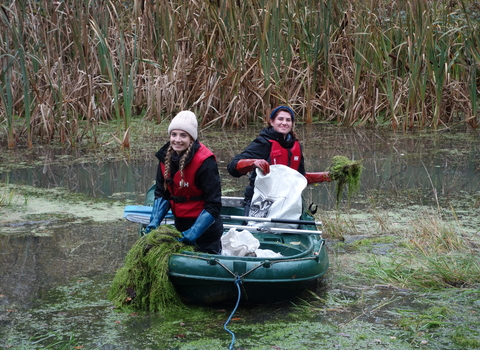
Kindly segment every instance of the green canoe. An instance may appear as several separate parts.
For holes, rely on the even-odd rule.
[[[203,304],[229,303],[238,301],[239,296],[242,303],[263,304],[286,301],[299,295],[318,280],[328,269],[329,263],[324,240],[315,225],[299,225],[298,229],[287,229],[289,233],[265,231],[251,232],[260,242],[260,249],[268,249],[281,254],[283,256],[271,258],[226,256],[186,251],[180,254],[172,254],[169,260],[169,276],[177,292],[186,301]],[[225,227],[237,227],[242,230],[242,220],[234,219],[244,214],[240,205],[243,199],[236,197],[222,197],[222,213]],[[149,189],[145,203],[147,206],[153,204],[153,190]],[[304,214],[300,220],[314,220],[311,216]]]

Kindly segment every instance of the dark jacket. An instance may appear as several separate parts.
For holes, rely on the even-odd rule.
[[[274,131],[273,127],[270,126],[263,129],[257,138],[251,142],[249,146],[241,153],[234,157],[227,167],[228,172],[235,177],[243,176],[236,169],[237,164],[240,159],[262,159],[266,160],[270,163],[271,144],[268,140],[276,140],[284,149],[291,149],[296,140],[290,133],[287,141],[282,134]],[[247,207],[250,203],[254,192],[254,186],[256,175],[256,171],[251,171],[249,177],[249,183],[246,188],[244,196],[245,196],[245,204]],[[305,175],[304,159],[302,151],[301,163],[298,170],[301,174]]]
[[[223,233],[223,223],[220,216],[221,204],[221,181],[217,164],[213,156],[205,160],[198,170],[195,176],[195,185],[204,192],[205,205],[204,209],[214,217],[215,221],[205,233],[200,236],[196,241],[198,248],[202,251],[213,253],[220,253],[221,247],[220,238]],[[170,197],[170,191],[164,187],[164,177],[159,163],[156,178],[155,199],[162,197],[168,201]],[[175,218],[175,227],[181,232],[186,231],[195,223],[195,219]],[[167,150],[171,142],[167,142],[156,154],[159,162],[164,163]],[[170,169],[172,175],[176,173],[179,169],[179,158],[175,152],[172,154],[172,163]],[[188,164],[196,153],[200,146],[199,142],[195,141],[191,152],[186,162]]]

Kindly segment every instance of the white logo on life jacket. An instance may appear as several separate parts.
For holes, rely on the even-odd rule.
[[[189,187],[189,183],[184,181],[185,180],[181,180],[179,184],[181,188],[182,187]]]
[[[294,156],[294,161],[299,161],[299,156]]]

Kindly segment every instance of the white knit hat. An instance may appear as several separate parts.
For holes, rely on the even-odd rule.
[[[198,125],[196,117],[194,113],[190,111],[181,111],[173,118],[168,128],[168,134],[170,135],[171,130],[175,130],[176,129],[185,131],[195,140],[197,140],[198,133],[197,131]]]

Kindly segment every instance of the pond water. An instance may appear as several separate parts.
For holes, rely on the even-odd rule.
[[[210,308],[192,307],[186,314],[166,315],[135,314],[129,315],[116,313],[106,299],[106,292],[115,272],[123,263],[124,257],[137,238],[137,225],[124,221],[120,215],[101,222],[89,220],[82,222],[69,218],[33,218],[12,223],[0,218],[0,348],[39,349],[58,342],[53,348],[118,349],[226,349],[230,342],[230,336],[222,327],[230,314],[231,308]],[[473,216],[480,214],[480,132],[466,129],[433,133],[386,133],[375,130],[355,130],[314,125],[297,128],[303,144],[307,171],[325,171],[334,155],[342,155],[364,162],[360,193],[347,206],[358,211],[372,206],[384,208],[415,205],[449,208],[453,207]],[[403,333],[393,327],[388,312],[379,316],[374,312],[384,303],[396,308],[406,308],[417,302],[419,308],[427,307],[410,293],[373,288],[365,292],[335,289],[326,280],[316,290],[325,301],[325,309],[317,310],[288,303],[268,307],[242,308],[237,312],[234,326],[242,349],[308,349],[333,340],[337,348],[350,347],[354,344],[359,348],[414,349],[418,344],[406,336],[400,341]],[[153,184],[158,163],[153,155],[104,161],[79,161],[83,155],[74,150],[59,151],[44,147],[11,164],[1,164],[0,182],[49,189],[61,187],[72,193],[83,193],[86,199],[125,204],[142,204],[146,190]],[[234,179],[225,171],[229,160],[246,146],[258,134],[258,128],[239,130],[207,130],[200,134],[200,140],[215,152],[220,167],[224,196],[242,196],[246,178]],[[326,211],[335,209],[335,185],[331,183],[309,186],[303,196]],[[344,309],[345,302],[360,299],[359,295],[377,308],[371,307],[371,311],[359,310],[361,318]],[[450,343],[435,344],[432,348],[449,350]],[[161,145],[166,139],[158,139],[156,144]]]
[[[361,194],[365,195],[372,191],[384,191],[393,195],[399,191],[411,190],[419,204],[435,204],[439,201],[446,201],[459,193],[474,195],[480,192],[480,138],[478,131],[470,130],[446,131],[435,133],[388,133],[371,130],[355,130],[314,125],[296,127],[304,149],[307,172],[326,171],[334,155],[342,155],[355,160],[362,160],[364,167],[361,182]],[[93,197],[120,200],[130,200],[136,203],[143,202],[146,190],[153,184],[158,164],[153,152],[149,157],[96,162],[77,162],[83,155],[71,150],[60,151],[42,147],[34,152],[27,159],[16,162],[14,168],[4,165],[0,174],[0,181],[44,188],[63,187],[73,192],[84,193]],[[222,178],[223,195],[242,196],[246,178],[234,179],[227,173],[226,166],[233,156],[243,150],[258,133],[258,129],[210,131],[211,137],[207,131],[200,135],[200,141],[206,144],[216,154]],[[329,208],[336,203],[331,196],[335,193],[333,184],[308,187],[304,195],[324,208]],[[156,141],[159,147],[165,142],[164,138]]]

